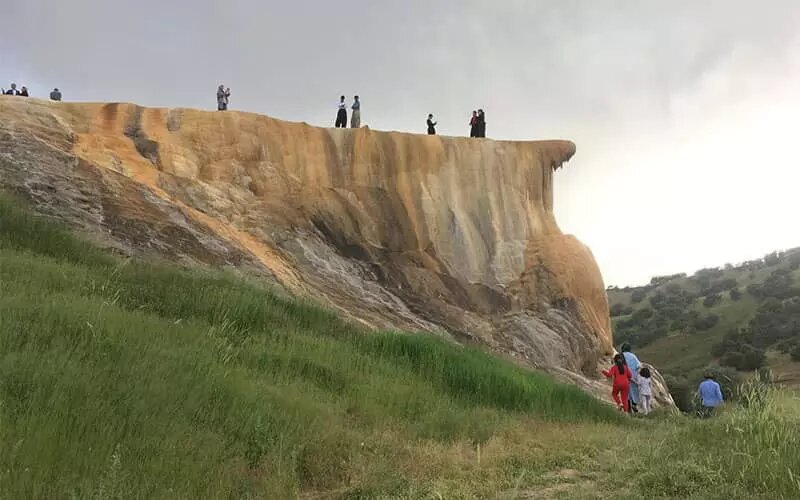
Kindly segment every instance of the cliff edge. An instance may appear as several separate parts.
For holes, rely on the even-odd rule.
[[[131,255],[152,255],[217,266],[232,266],[269,277],[292,294],[309,296],[371,327],[429,331],[461,341],[478,343],[526,364],[555,373],[593,391],[608,390],[596,379],[613,350],[608,305],[602,277],[588,247],[559,230],[553,214],[553,172],[572,157],[576,147],[569,141],[515,142],[417,135],[361,129],[325,129],[247,113],[145,108],[129,104],[68,104],[0,97],[0,187],[26,196],[40,212],[62,218],[99,241]]]

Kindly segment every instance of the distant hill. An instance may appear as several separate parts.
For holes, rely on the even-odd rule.
[[[800,384],[800,268],[800,247],[781,252],[774,252],[761,258],[736,265],[727,264],[723,267],[703,269],[690,276],[683,274],[653,277],[648,285],[636,287],[611,287],[607,290],[617,344],[629,341],[642,358],[656,365],[678,385],[696,377],[698,371],[710,365],[744,372],[767,366],[773,370],[774,374],[788,384]]]

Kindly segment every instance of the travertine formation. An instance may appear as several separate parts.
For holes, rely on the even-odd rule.
[[[248,113],[144,108],[129,104],[58,104],[2,97],[0,101],[0,187],[13,190],[33,200],[39,211],[60,217],[103,242],[131,254],[157,253],[170,258],[214,265],[230,265],[270,277],[290,293],[309,296],[371,327],[429,331],[463,342],[476,342],[525,363],[558,374],[591,389],[607,391],[597,380],[599,363],[604,366],[613,350],[607,300],[602,279],[590,251],[575,238],[561,233],[553,216],[553,172],[572,157],[576,147],[568,141],[512,142],[379,132],[368,129],[324,129]]]

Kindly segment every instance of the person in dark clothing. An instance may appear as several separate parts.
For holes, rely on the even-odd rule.
[[[345,96],[341,96],[340,101],[338,105],[338,109],[337,114],[335,125],[336,128],[347,128],[347,113],[346,109]]]
[[[54,89],[50,94],[50,99],[53,101],[61,101],[62,99],[62,95],[58,88],[54,88]]]
[[[15,83],[11,83],[11,88],[8,90],[2,89],[3,96],[4,95],[8,95],[15,96],[19,94],[19,92]]]
[[[427,134],[430,135],[436,135],[436,132],[435,127],[438,123],[433,121],[433,114],[429,114],[427,120]]]
[[[486,127],[485,114],[483,110],[479,109],[477,113],[477,133],[476,137],[486,138]]]
[[[470,128],[470,137],[478,137],[477,133],[478,129],[477,127],[478,125],[478,118],[477,111],[473,110],[472,115],[469,122]]]
[[[18,95],[24,97],[29,97],[29,93],[27,88],[26,86],[22,86],[21,90],[19,91]]]

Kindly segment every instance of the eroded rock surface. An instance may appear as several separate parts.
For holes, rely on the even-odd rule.
[[[68,104],[0,97],[0,186],[32,199],[38,211],[61,218],[102,242],[132,255],[154,253],[174,259],[219,266],[230,265],[269,277],[291,293],[310,296],[371,327],[429,331],[463,342],[479,343],[530,366],[551,371],[594,392],[608,392],[597,376],[613,351],[608,306],[602,278],[590,251],[573,236],[561,234],[553,214],[553,172],[572,157],[576,147],[569,141],[510,142],[379,132],[368,129],[324,129],[247,113],[145,108],[129,104]]]

